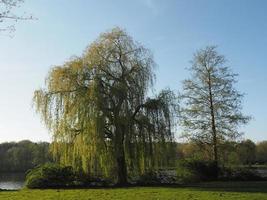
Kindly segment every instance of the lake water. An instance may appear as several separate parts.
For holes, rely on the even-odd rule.
[[[25,177],[24,173],[0,173],[0,189],[13,190],[21,189],[23,187],[25,179]]]

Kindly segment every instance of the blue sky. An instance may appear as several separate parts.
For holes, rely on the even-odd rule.
[[[157,81],[155,86],[157,90],[167,87],[177,91],[181,88],[181,81],[190,76],[185,68],[190,66],[190,61],[195,51],[208,45],[218,45],[218,51],[225,55],[234,72],[239,74],[238,89],[246,94],[244,101],[244,112],[253,116],[253,120],[246,126],[242,128],[245,138],[249,138],[255,141],[266,140],[267,136],[267,52],[267,1],[261,0],[167,0],[96,0],[25,0],[25,4],[19,9],[33,14],[39,20],[19,22],[13,38],[0,34],[0,89],[1,93],[0,104],[0,142],[7,141],[17,141],[23,139],[30,139],[34,141],[50,140],[50,136],[31,106],[33,91],[43,86],[47,72],[52,66],[61,64],[74,55],[80,55],[83,51],[99,34],[112,28],[118,26],[126,29],[128,33],[152,51],[158,66],[156,71]]]

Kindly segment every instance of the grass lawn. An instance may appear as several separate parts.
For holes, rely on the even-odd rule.
[[[81,189],[59,190],[30,190],[26,189],[19,191],[0,191],[0,200],[133,200],[158,200],[162,199],[171,200],[220,200],[267,200],[267,182],[263,182],[229,183],[216,183],[208,183],[196,185],[189,187],[175,187],[137,187],[127,188],[105,189]]]

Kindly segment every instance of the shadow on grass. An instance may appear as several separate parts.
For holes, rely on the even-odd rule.
[[[198,191],[203,191],[222,192],[235,192],[254,193],[267,193],[267,181],[261,181],[257,182],[209,182],[196,184],[190,185],[185,186],[185,188],[191,188]]]
[[[186,185],[182,184],[176,185],[178,184],[170,185],[132,185],[121,187],[113,187],[110,189],[123,188],[125,189],[130,188],[140,187],[147,188],[145,187],[152,188],[162,188],[183,189],[189,189],[193,191],[200,191],[221,192],[234,192],[255,193],[267,193],[267,181],[245,181],[241,182],[235,181],[218,181],[216,182],[205,182],[193,184],[190,184]]]
[[[145,188],[153,188],[158,189],[162,188],[179,189],[188,189],[193,191],[224,192],[234,192],[255,193],[266,193],[267,195],[267,181],[260,181],[256,182],[252,181],[240,182],[231,181],[227,182],[228,181],[222,182],[223,181],[219,182],[205,182],[193,184],[183,185],[176,185],[178,184],[170,185],[127,185],[121,186],[113,185],[115,186],[95,187],[79,187],[57,188],[48,188],[38,189],[41,190],[53,189],[58,190],[73,190],[77,189],[77,190],[81,189],[85,190],[96,189],[122,189]],[[20,190],[1,190],[0,188],[0,192],[5,192],[18,191]]]

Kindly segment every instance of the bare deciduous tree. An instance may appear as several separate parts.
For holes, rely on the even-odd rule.
[[[245,124],[249,121],[250,117],[243,115],[241,111],[242,107],[242,97],[244,96],[233,87],[236,82],[236,74],[233,74],[229,68],[225,66],[225,60],[224,56],[218,54],[215,46],[209,46],[199,51],[195,54],[192,62],[192,66],[190,69],[192,78],[188,79],[183,82],[183,93],[180,95],[184,106],[181,112],[181,124],[185,129],[185,133],[191,139],[206,145],[209,145],[213,151],[212,154],[218,170],[218,144],[226,140],[233,139],[239,136],[238,127],[241,124]]]

